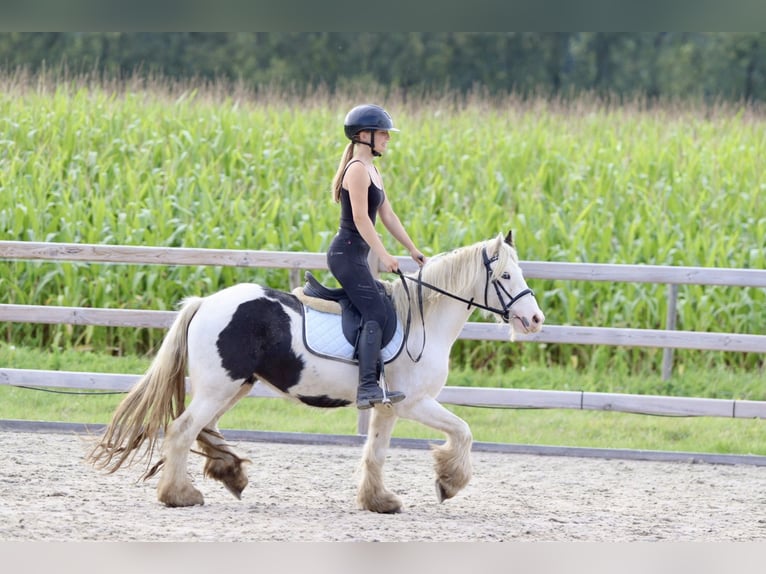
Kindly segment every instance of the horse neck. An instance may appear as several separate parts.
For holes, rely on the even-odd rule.
[[[443,341],[450,347],[458,337],[472,312],[465,303],[444,296],[440,296],[426,313],[425,322],[425,329],[428,334],[429,340],[433,338],[437,338]]]
[[[437,337],[451,344],[456,340],[472,311],[464,302],[424,287],[422,289],[424,322],[429,339]],[[461,259],[457,255],[447,256],[445,260],[439,262],[440,268],[425,269],[422,278],[424,282],[434,285],[458,297],[469,300],[475,296],[477,282],[483,278],[483,268],[473,268],[470,273],[464,273],[459,277],[455,268],[460,266],[464,272],[466,263],[481,266],[480,252]],[[409,298],[407,296],[402,283],[398,282],[394,288],[394,297],[401,321],[406,320],[408,309],[411,314],[411,326],[413,333],[422,329],[419,306],[418,285],[413,282],[408,284]]]

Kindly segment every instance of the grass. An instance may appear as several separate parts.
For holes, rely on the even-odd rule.
[[[545,445],[766,455],[766,436],[762,420],[660,417],[608,412],[556,410],[516,410],[446,406],[468,422],[477,441]],[[323,410],[297,405],[281,399],[245,399],[223,417],[221,428],[338,434],[354,434],[356,430],[356,409]],[[66,395],[0,385],[0,419],[11,419],[106,423],[123,395],[102,395],[94,393]],[[650,377],[627,376],[619,381],[606,382],[604,377],[578,373],[572,369],[549,369],[534,368],[486,376],[462,370],[452,372],[449,385],[509,386],[524,388],[551,388],[602,391],[629,388],[634,392],[654,393],[661,384]],[[149,359],[142,357],[111,357],[85,351],[59,350],[52,352],[0,345],[0,364],[13,368],[32,368],[100,372],[141,373],[148,365]],[[723,371],[718,373],[690,373],[674,378],[672,386],[664,389],[666,394],[689,393],[694,396],[712,396],[766,400],[764,376]],[[442,440],[443,435],[414,422],[402,420],[397,425],[393,436]],[[715,385],[709,383],[711,378],[719,379]],[[704,388],[713,389],[706,395]]]

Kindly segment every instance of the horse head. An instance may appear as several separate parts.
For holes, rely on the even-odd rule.
[[[512,332],[527,334],[539,332],[542,328],[545,317],[539,306],[533,291],[528,287],[520,266],[511,230],[505,237],[501,234],[487,242],[483,251],[483,258],[487,276],[484,289],[485,304],[493,308],[502,321],[511,324]]]

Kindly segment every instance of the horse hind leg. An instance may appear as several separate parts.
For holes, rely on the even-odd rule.
[[[224,408],[220,410],[215,419],[201,431],[197,438],[197,443],[206,459],[204,470],[204,476],[220,481],[237,499],[241,499],[241,495],[248,483],[248,477],[243,465],[251,462],[249,459],[239,456],[225,440],[218,427],[217,420],[251,390],[252,383],[241,387],[237,394]]]
[[[148,478],[162,468],[157,488],[157,496],[159,501],[169,507],[184,507],[204,504],[204,498],[201,492],[195,488],[188,477],[187,468],[188,455],[189,449],[197,433],[193,430],[197,425],[193,411],[187,410],[169,425],[162,447],[162,458],[147,474],[144,478]]]
[[[241,499],[241,495],[248,483],[248,477],[242,465],[251,462],[249,459],[241,457],[228,445],[217,427],[211,428],[207,427],[197,436],[197,442],[206,458],[204,469],[204,476],[220,481],[237,499]]]
[[[232,495],[239,499],[249,481],[244,465],[250,463],[250,459],[238,455],[225,440],[217,427],[207,428],[203,429],[197,438],[197,442],[206,458],[204,469],[204,476],[220,481]]]
[[[169,426],[163,445],[163,458],[150,473],[155,472],[160,465],[164,465],[157,489],[159,501],[170,507],[180,507],[204,504],[204,498],[200,491],[194,487],[188,476],[188,456],[193,443],[206,427],[217,419],[227,406],[231,401],[231,395],[225,398],[207,393],[198,393],[193,398],[186,410]]]

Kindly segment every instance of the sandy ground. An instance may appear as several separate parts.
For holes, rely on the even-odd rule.
[[[765,467],[613,460],[473,452],[474,477],[468,487],[452,500],[439,504],[434,491],[431,456],[427,451],[392,447],[386,467],[387,485],[403,499],[404,511],[397,515],[379,515],[355,509],[355,492],[361,447],[238,442],[238,450],[254,460],[249,468],[250,484],[239,502],[218,483],[201,477],[202,458],[192,457],[189,470],[206,499],[205,506],[170,510],[155,501],[156,478],[137,483],[142,470],[134,466],[109,476],[96,471],[83,462],[89,444],[77,435],[5,432],[0,437],[0,541],[398,541],[757,541],[766,539],[766,471]]]

